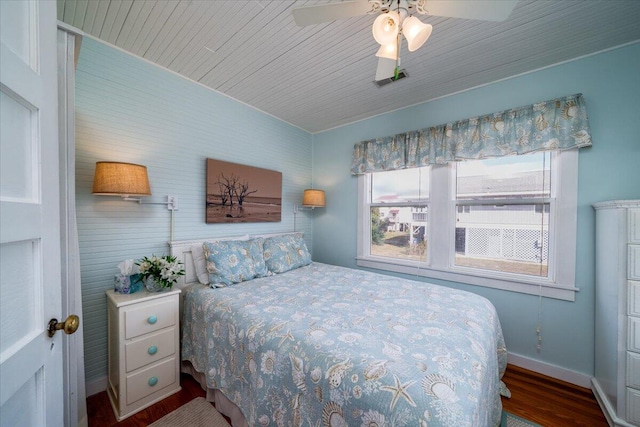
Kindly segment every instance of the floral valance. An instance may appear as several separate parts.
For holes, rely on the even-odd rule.
[[[561,150],[592,146],[586,108],[582,94],[576,94],[531,105],[427,128],[361,142],[355,143],[351,170],[351,174],[358,174],[418,167],[464,160],[489,158],[540,151]]]

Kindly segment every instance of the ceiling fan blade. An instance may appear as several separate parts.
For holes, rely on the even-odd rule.
[[[503,21],[507,19],[514,8],[518,0],[459,0],[455,1],[447,0],[427,0],[425,6],[428,15],[447,17],[482,20],[495,21]]]
[[[379,81],[390,78],[394,77],[395,70],[396,64],[396,60],[380,57],[378,63],[375,77],[375,81]]]
[[[352,1],[346,1],[338,3],[332,3],[321,5],[298,8],[292,9],[292,14],[295,21],[298,26],[304,26],[317,24],[355,16],[364,15],[371,11],[372,7],[367,0],[354,0]]]

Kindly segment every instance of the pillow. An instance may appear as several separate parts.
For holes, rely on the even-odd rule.
[[[281,273],[307,265],[312,262],[310,254],[302,237],[302,233],[295,233],[267,238],[264,241],[264,259],[268,270],[274,273]]]
[[[255,277],[263,277],[271,275],[266,265],[264,257],[264,238],[255,238],[250,240],[249,239],[250,247],[250,253],[252,260],[254,264],[256,275]]]
[[[247,241],[228,241],[206,242],[203,245],[204,255],[206,259],[207,270],[209,274],[209,282],[211,287],[222,287],[231,285],[240,282],[253,279],[255,277],[262,277],[268,275],[268,271],[263,256],[263,239],[260,238]]]
[[[206,285],[209,284],[209,274],[207,270],[206,259],[204,253],[203,244],[200,244],[191,246],[191,252],[195,267],[195,272],[199,282]],[[241,236],[217,239],[213,241],[225,241],[234,240],[245,241],[249,240],[249,234]]]
[[[191,248],[192,257],[194,262],[195,269],[195,273],[199,282],[202,284],[209,284],[209,279],[207,270],[206,265],[206,259],[204,253],[203,244],[198,245],[193,245]]]

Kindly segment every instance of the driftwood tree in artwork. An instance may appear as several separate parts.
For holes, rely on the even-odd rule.
[[[217,183],[220,192],[221,204],[226,207],[227,203],[232,207],[234,203],[234,196],[239,206],[242,206],[245,199],[248,195],[258,192],[258,190],[249,191],[249,185],[248,181],[240,182],[239,177],[232,173],[230,176],[226,176],[222,173],[218,175]]]
[[[249,191],[249,185],[247,181],[242,182],[244,183],[239,183],[238,181],[234,187],[234,193],[238,202],[239,206],[242,206],[245,198],[249,195],[257,192],[258,190]]]
[[[229,195],[226,186],[221,182],[219,181],[215,183],[218,185],[221,201],[222,206],[226,206],[226,205],[229,200]]]
[[[206,206],[205,219],[206,223],[237,223],[278,222],[282,220],[282,173],[275,171],[213,159],[207,159],[206,166],[206,187],[205,196]]]
[[[229,202],[230,206],[233,206],[233,197],[236,191],[235,188],[238,182],[239,178],[233,173],[229,178],[222,173],[218,177],[218,181],[215,183],[219,185],[222,201],[222,206],[226,205],[227,201]]]

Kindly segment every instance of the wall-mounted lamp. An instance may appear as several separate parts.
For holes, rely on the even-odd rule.
[[[312,210],[318,207],[326,207],[325,193],[323,190],[311,189],[305,189],[303,195],[302,206],[294,205],[294,231],[296,231],[296,221],[299,210]]]
[[[311,189],[305,189],[303,195],[302,206],[294,205],[294,213],[298,213],[299,210],[309,209],[313,210],[317,207],[326,207],[325,193],[323,190]]]
[[[92,193],[95,195],[110,196],[119,196],[128,201],[136,201],[140,204],[158,204],[165,205],[170,211],[177,210],[177,198],[174,196],[167,196],[167,202],[147,202],[143,203],[141,197],[146,196],[151,196],[151,192],[146,167],[141,165],[118,162],[97,162],[94,177]]]
[[[305,207],[311,207],[312,209],[316,207],[326,207],[325,193],[323,190],[311,189],[306,189],[303,194],[303,198],[302,205]]]

